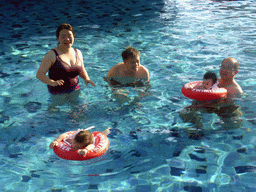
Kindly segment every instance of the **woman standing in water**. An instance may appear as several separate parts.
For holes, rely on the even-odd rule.
[[[80,88],[78,84],[78,75],[84,80],[86,85],[90,84],[94,86],[96,85],[90,79],[84,67],[83,58],[81,51],[72,47],[74,41],[75,33],[73,27],[69,24],[64,23],[60,25],[57,29],[56,34],[57,39],[59,43],[58,47],[55,48],[48,52],[43,59],[39,69],[38,70],[36,75],[38,79],[47,84],[49,92],[51,96],[53,106],[62,105],[68,102],[72,105],[76,105],[80,92]],[[48,71],[48,76],[45,75]]]

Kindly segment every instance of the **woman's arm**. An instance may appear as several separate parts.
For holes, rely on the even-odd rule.
[[[94,82],[90,80],[90,78],[86,70],[85,69],[84,65],[83,58],[82,54],[80,50],[78,50],[78,54],[82,65],[82,70],[80,74],[78,75],[83,79],[84,79],[86,85],[90,84],[89,83],[93,86],[95,86]]]
[[[48,84],[49,85],[54,86],[63,85],[64,83],[64,81],[63,80],[59,80],[55,81],[51,79],[46,76],[47,71],[49,70],[52,65],[56,60],[55,54],[52,50],[50,51],[49,51],[43,59],[39,68],[37,72],[36,77],[44,83]]]

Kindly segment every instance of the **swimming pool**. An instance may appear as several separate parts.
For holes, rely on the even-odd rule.
[[[255,156],[255,83],[255,74],[254,60],[256,56],[255,41],[255,3],[251,1],[170,1],[166,0],[102,1],[68,1],[62,0],[57,3],[45,1],[40,4],[32,1],[13,0],[1,3],[0,58],[1,109],[0,114],[0,141],[1,152],[0,171],[1,191],[160,191],[255,191]],[[81,82],[82,93],[79,102],[86,107],[74,111],[67,105],[61,107],[59,112],[49,113],[47,108],[50,101],[46,86],[36,79],[35,75],[43,57],[50,49],[56,46],[55,31],[58,25],[66,22],[72,24],[76,33],[75,47],[82,51],[87,70],[96,87],[86,86]],[[229,108],[223,116],[213,113],[201,113],[201,125],[204,129],[204,136],[199,139],[190,139],[187,131],[191,124],[182,121],[178,112],[192,103],[181,94],[181,87],[188,82],[201,79],[206,70],[218,71],[221,61],[228,56],[236,58],[240,63],[240,69],[236,79],[245,92],[243,98],[237,101],[240,122],[233,118]],[[103,78],[111,67],[121,61],[121,51],[130,44],[141,51],[141,62],[150,70],[151,95],[142,99],[139,105],[125,105],[121,108],[111,100],[111,92]],[[51,141],[61,133],[94,125],[96,130],[102,131],[108,126],[113,128],[110,137],[110,148],[104,157],[82,162],[68,161],[58,158],[48,147]],[[136,94],[135,90],[126,88],[132,98]]]

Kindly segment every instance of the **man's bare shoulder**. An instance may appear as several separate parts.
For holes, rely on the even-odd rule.
[[[144,78],[148,79],[149,77],[149,72],[147,68],[145,66],[141,65],[140,66],[140,71],[139,72],[141,77]]]
[[[230,98],[239,98],[243,95],[243,91],[239,84],[235,82],[233,82],[233,84],[229,86],[225,87],[226,88],[228,92],[227,97]]]
[[[113,67],[111,68],[115,68],[117,70],[122,70],[124,66],[124,63],[119,63],[117,64]]]
[[[239,84],[236,82],[234,82],[234,90],[235,90],[237,94],[242,95],[243,93],[243,91]]]
[[[219,79],[219,87],[227,89],[228,94],[227,96],[231,98],[236,97],[241,97],[243,95],[243,91],[239,84],[235,81],[234,81],[231,83],[226,83],[221,80],[223,79]]]
[[[146,72],[148,72],[148,70],[145,66],[141,65],[140,64],[140,69]]]
[[[124,66],[124,64],[123,63],[119,63],[117,64],[110,69],[108,73],[107,77],[114,77],[119,76],[119,75],[121,72]]]

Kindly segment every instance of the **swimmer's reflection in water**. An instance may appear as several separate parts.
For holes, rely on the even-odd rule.
[[[124,104],[124,103],[135,104],[140,101],[142,97],[147,97],[145,96],[152,94],[148,91],[151,87],[150,83],[148,81],[144,82],[143,80],[138,80],[140,81],[130,83],[122,84],[112,78],[106,78],[105,76],[104,80],[107,81],[112,89],[112,93],[111,98],[118,102],[120,106]],[[129,91],[126,89],[124,89],[128,87],[133,87],[136,92],[137,90],[138,96],[137,94],[132,101],[128,95]]]
[[[186,131],[188,134],[189,138],[194,139],[201,139],[204,135],[204,129],[205,131],[204,124],[204,120],[205,122],[208,120],[203,118],[204,114],[210,114],[214,113],[218,115],[218,120],[217,118],[214,124],[215,128],[215,130],[218,125],[220,125],[220,129],[225,130],[236,129],[241,127],[242,123],[242,115],[243,115],[239,105],[235,104],[229,106],[214,108],[208,107],[200,109],[194,108],[190,106],[180,111],[179,115],[183,122],[186,123],[190,123],[194,124],[192,128],[187,128]]]

